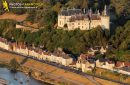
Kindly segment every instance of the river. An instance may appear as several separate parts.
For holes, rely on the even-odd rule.
[[[31,77],[30,76],[29,81],[27,81],[27,77],[24,73],[20,72],[15,73],[9,72],[11,71],[6,68],[0,68],[0,78],[2,78],[8,81],[10,83],[7,85],[49,85],[47,84],[46,84],[34,79]],[[21,83],[20,84],[20,82],[21,82]]]

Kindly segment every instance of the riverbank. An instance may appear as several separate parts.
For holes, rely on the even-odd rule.
[[[2,78],[0,78],[0,85],[8,85],[8,81]]]
[[[95,85],[95,83],[94,83],[83,76],[76,74],[72,72],[67,71],[53,66],[43,63],[30,59],[28,59],[23,65],[22,71],[25,71],[23,72],[28,73],[30,70],[31,68],[32,76],[35,78],[39,80],[45,81],[49,82],[47,81],[51,82],[56,85],[66,84],[67,85],[67,84],[72,85]],[[17,61],[20,62],[24,59],[24,57],[17,55],[13,54],[0,51],[0,60],[4,60],[5,63],[5,61],[9,62],[11,59],[16,58]],[[95,78],[96,81],[103,85],[121,85],[110,81],[109,81],[97,78]]]
[[[1,78],[7,81],[7,84],[6,85],[45,85],[49,85],[51,84],[47,84],[37,80],[30,76],[28,76],[22,72],[18,71],[15,73],[10,71],[9,69],[5,68],[0,68],[0,78]],[[1,85],[4,85],[6,84],[3,84]],[[0,85],[1,84],[0,82]]]

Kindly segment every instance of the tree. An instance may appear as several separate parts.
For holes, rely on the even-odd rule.
[[[57,2],[56,5],[55,4],[52,8],[53,10],[54,11],[58,13],[60,12],[61,6],[62,6],[60,2]]]
[[[20,65],[15,58],[11,60],[10,63],[11,70],[15,72],[19,67]]]
[[[82,0],[82,8],[88,8],[88,0]]]
[[[54,26],[57,21],[57,13],[54,11],[49,10],[51,11],[47,12],[44,16],[44,18],[43,22],[39,23],[42,25],[44,21],[45,25],[54,27]]]
[[[130,4],[129,6],[130,1],[128,0],[111,0],[111,5],[113,5],[116,9],[116,13],[119,15],[125,11],[129,12],[130,14],[129,10],[130,12]]]

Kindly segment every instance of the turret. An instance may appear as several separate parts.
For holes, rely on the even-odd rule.
[[[86,13],[86,9],[84,7],[83,12],[85,15]]]
[[[108,15],[107,14],[107,9],[105,4],[104,11],[104,16]]]
[[[111,17],[107,16],[107,13],[106,4],[104,8],[103,15],[101,17],[101,27],[104,29],[108,29],[109,31],[110,27],[110,18]]]

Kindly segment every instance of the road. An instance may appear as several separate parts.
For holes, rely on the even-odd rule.
[[[34,60],[44,63],[57,67],[71,72],[81,75],[88,79],[97,85],[102,85],[100,84],[95,80],[94,79],[93,77],[99,78],[105,80],[113,82],[118,83],[122,85],[129,85],[129,84],[121,82],[117,80],[114,80],[107,78],[95,75],[94,76],[86,73],[84,73],[80,70],[78,70],[71,68],[67,66],[62,65],[54,62],[51,62],[43,60],[38,59],[32,56],[28,56],[14,52],[2,49],[1,47],[0,50],[1,51],[6,52],[18,55],[25,57],[27,57]]]

